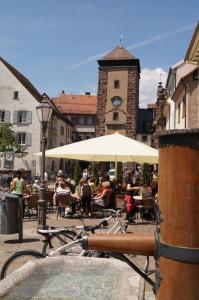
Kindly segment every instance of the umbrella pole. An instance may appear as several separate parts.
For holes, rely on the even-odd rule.
[[[115,163],[115,179],[116,181],[118,176],[117,171],[117,167],[118,163],[116,158]]]

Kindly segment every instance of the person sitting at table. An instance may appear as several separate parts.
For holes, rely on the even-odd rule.
[[[106,181],[102,182],[102,191],[98,193],[94,198],[93,196],[91,207],[92,205],[92,209],[96,204],[98,206],[105,207],[107,203],[106,204],[106,200],[107,196],[109,196],[110,187],[110,183],[109,181]]]
[[[71,217],[73,217],[73,216],[76,212],[76,204],[78,199],[75,195],[74,197],[69,187],[68,183],[63,180],[64,181],[59,181],[58,184],[58,188],[57,186],[53,199],[54,197],[54,201],[56,204],[56,199],[57,195],[64,195],[68,196],[68,194],[71,198]],[[68,211],[67,209],[66,211]]]
[[[31,193],[38,193],[40,188],[40,182],[37,178],[34,182],[34,184],[33,184],[31,189]]]
[[[143,198],[146,197],[144,198],[148,197],[151,197],[152,195],[152,189],[149,183],[145,183],[147,184],[144,184],[140,191]]]

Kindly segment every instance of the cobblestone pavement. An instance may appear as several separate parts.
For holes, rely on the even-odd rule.
[[[4,262],[10,255],[16,251],[20,250],[29,249],[34,249],[41,252],[42,247],[42,243],[43,237],[37,233],[37,220],[31,216],[31,219],[24,219],[23,226],[23,242],[19,244],[18,234],[6,235],[0,234],[0,269]],[[60,227],[65,226],[82,225],[81,220],[77,219],[60,218],[56,219],[56,213],[49,213],[47,216],[47,225],[52,226],[56,226]],[[141,223],[130,225],[129,224],[128,231],[133,232],[144,232],[148,231],[153,232],[156,225],[148,224]],[[131,255],[132,259],[139,267],[143,268],[145,263],[145,257]],[[150,300],[155,299],[153,295],[151,287],[147,283],[145,287],[146,293],[146,299]],[[86,219],[85,222],[88,225],[93,225],[98,223],[102,219]],[[154,262],[153,258],[150,258],[150,268],[154,268]],[[111,223],[115,222],[111,219]]]

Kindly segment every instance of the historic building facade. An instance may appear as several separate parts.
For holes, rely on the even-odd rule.
[[[0,160],[0,170],[4,170],[6,168],[16,170],[17,169],[22,168],[32,173],[32,175],[37,176],[41,174],[41,157],[33,155],[34,154],[41,151],[41,126],[36,113],[36,108],[42,100],[42,96],[39,92],[26,77],[10,64],[0,57],[0,124],[9,123],[11,124],[16,136],[17,143],[24,149],[24,153],[15,153],[10,151],[6,153],[1,153]],[[47,149],[57,147],[71,142],[70,136],[68,136],[68,132],[72,132],[72,123],[63,116],[63,115],[49,99],[49,103],[53,110],[51,121],[46,134],[47,140]],[[49,174],[54,171],[58,171],[64,164],[63,160],[58,159],[46,158],[46,170]],[[6,157],[12,158],[12,164],[6,167]]]
[[[99,68],[98,93],[97,102],[96,136],[99,136],[112,133],[117,131],[131,138],[136,138],[137,119],[139,106],[139,89],[140,67],[139,59],[136,58],[121,45],[119,45],[100,60],[98,60]]]

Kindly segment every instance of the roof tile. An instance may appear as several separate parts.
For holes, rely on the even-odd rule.
[[[54,104],[65,114],[96,114],[97,104],[97,96],[85,95],[64,94],[63,94],[58,97],[53,99]]]
[[[136,58],[121,45],[119,45],[116,47],[110,52],[103,57],[102,60],[125,60],[134,59]]]

